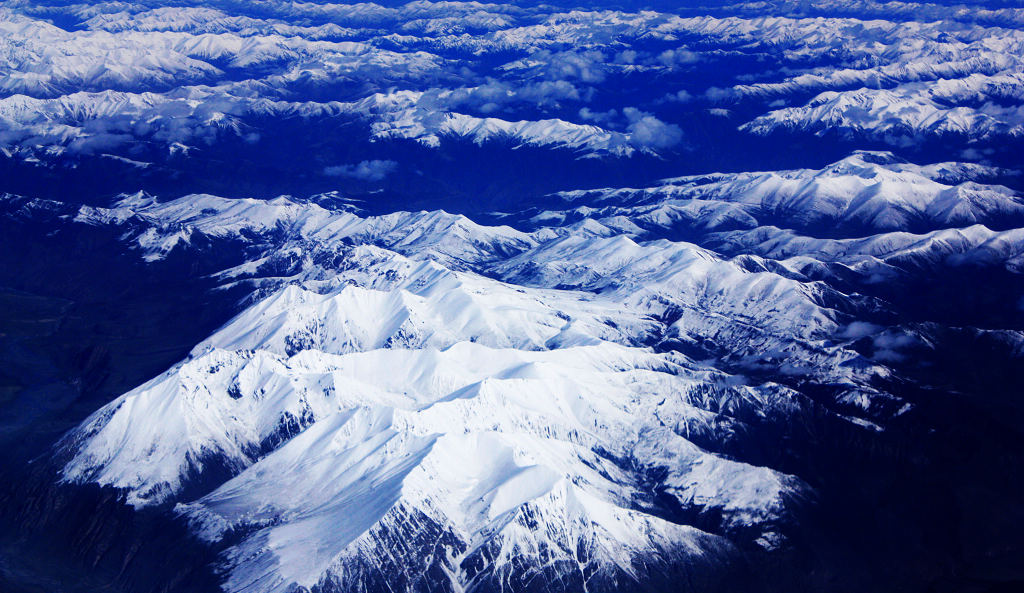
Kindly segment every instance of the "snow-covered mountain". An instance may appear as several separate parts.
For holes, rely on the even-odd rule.
[[[802,236],[791,231],[770,227],[762,227],[748,231],[725,232],[713,237],[722,251],[752,253],[778,260],[793,258],[823,262],[840,262],[855,268],[865,268],[873,271],[891,264],[904,263],[913,267],[927,269],[942,263],[961,264],[993,264],[1015,270],[1021,269],[1024,244],[1021,229],[994,231],[982,225],[974,225],[964,228],[939,230],[924,234],[902,232],[884,233],[863,238],[845,239],[824,239]]]
[[[428,585],[452,590],[502,581],[525,582],[543,557],[547,578],[572,581],[576,575],[604,586],[625,586],[734,549],[724,534],[761,524],[761,545],[776,545],[771,526],[805,489],[798,479],[706,450],[686,438],[691,432],[708,436],[722,429],[721,418],[783,414],[809,405],[799,394],[775,385],[748,386],[675,353],[658,353],[645,346],[663,332],[661,323],[618,295],[522,287],[442,267],[428,253],[439,244],[402,238],[390,244],[417,254],[415,261],[377,247],[355,247],[334,275],[307,288],[290,284],[258,302],[195,349],[187,360],[98,411],[63,441],[65,480],[92,481],[126,490],[129,501],[138,506],[178,501],[204,537],[220,541],[228,532],[248,534],[225,552],[228,591],[285,591],[292,586],[373,587],[385,567],[409,576],[398,586],[413,592],[443,574],[450,583]],[[322,207],[282,201],[260,202],[191,197],[163,206],[133,196],[111,212],[83,211],[76,219],[92,225],[150,219],[160,229],[177,228],[176,241],[202,229],[210,236],[285,233],[331,242],[358,236],[352,229],[380,227],[386,223],[341,212],[329,223]],[[720,512],[722,520],[714,534],[666,520],[673,507]],[[640,485],[654,472],[671,501],[649,499]],[[414,222],[394,225],[360,239],[376,243],[398,231],[421,233]],[[539,239],[497,228],[498,233],[521,247]],[[204,482],[217,489],[195,501],[180,497]],[[740,281],[738,268],[718,282]],[[561,283],[539,274],[534,283]],[[404,541],[400,558],[390,546]],[[444,227],[437,235],[457,243]],[[465,242],[480,244],[481,230]],[[154,240],[153,226],[139,236]]]
[[[774,528],[807,493],[801,479],[718,452],[716,446],[759,419],[799,415],[816,405],[798,392],[777,384],[745,381],[663,345],[677,340],[726,344],[739,364],[755,365],[767,349],[796,375],[827,377],[872,402],[871,379],[888,371],[824,340],[840,331],[836,314],[823,301],[846,298],[821,287],[730,262],[694,245],[602,236],[584,226],[523,231],[478,225],[461,216],[426,212],[368,217],[284,198],[268,201],[191,196],[163,203],[141,194],[125,197],[112,209],[85,207],[61,216],[71,224],[113,228],[148,261],[191,250],[202,253],[212,239],[242,243],[245,260],[221,273],[224,283],[256,278],[264,295],[167,372],[106,405],[63,439],[64,480],[114,486],[135,506],[176,504],[203,537],[218,543],[233,534],[222,559],[228,591],[285,591],[292,586],[374,587],[381,574],[403,573],[399,587],[412,592],[428,585],[446,590],[527,581],[543,557],[545,579],[571,583],[578,577],[611,588],[668,577],[677,567],[733,554],[737,545],[778,546],[782,540]],[[290,254],[299,257],[284,277],[260,274],[265,261]],[[701,528],[672,520],[682,512],[721,517]],[[867,403],[858,414],[880,421]],[[651,475],[661,495],[649,496]],[[405,551],[397,558],[392,547],[398,540]]]
[[[660,145],[634,133],[610,131],[590,124],[578,124],[557,119],[509,121],[491,117],[476,117],[456,112],[438,113],[436,104],[421,101],[422,94],[403,92],[393,96],[375,95],[356,102],[293,102],[251,98],[202,87],[184,87],[168,93],[134,93],[121,91],[79,92],[47,100],[18,94],[0,99],[0,119],[8,129],[2,151],[39,155],[39,141],[50,147],[49,153],[87,153],[115,149],[143,140],[173,154],[177,148],[215,143],[220,132],[230,137],[259,138],[248,119],[269,117],[336,118],[345,121],[359,120],[368,121],[374,139],[413,139],[429,147],[439,147],[444,138],[465,138],[480,145],[492,141],[572,150],[583,155],[605,155],[628,156],[639,150],[651,153]]]
[[[284,591],[294,583],[308,587],[332,579],[341,587],[372,586],[374,569],[394,562],[403,573],[448,574],[454,590],[480,580],[523,580],[542,550],[552,579],[581,571],[596,582],[629,583],[639,562],[666,564],[730,548],[721,538],[660,519],[637,487],[645,472],[666,468],[665,486],[680,506],[721,507],[725,526],[770,522],[801,489],[796,479],[706,452],[684,438],[687,430],[714,430],[705,406],[724,397],[739,416],[744,408],[800,406],[798,397],[779,388],[753,389],[733,386],[729,378],[682,359],[602,340],[597,336],[616,332],[593,318],[595,306],[558,294],[509,289],[481,279],[466,287],[428,280],[440,274],[435,265],[419,264],[390,292],[349,285],[324,296],[289,286],[239,317],[195,350],[188,361],[102,409],[64,442],[75,454],[64,470],[66,480],[93,480],[129,490],[129,500],[138,505],[174,500],[184,484],[220,467],[238,475],[208,495],[179,509],[197,521],[204,538],[221,539],[229,531],[249,534],[227,552],[228,590]],[[407,548],[398,560],[389,545],[397,538]],[[408,591],[425,585],[411,578]]]
[[[429,211],[366,217],[325,197],[263,201],[190,195],[167,203],[136,193],[109,209],[23,202],[17,211],[55,213],[71,224],[115,229],[146,261],[209,248],[213,240],[241,245],[242,259],[221,273],[222,283],[255,282],[262,296],[168,371],[102,407],[60,442],[63,480],[114,486],[136,507],[172,504],[204,540],[225,546],[220,561],[228,591],[287,591],[294,587],[374,588],[386,580],[401,590],[491,588],[502,582],[526,584],[539,569],[545,581],[625,588],[668,577],[682,565],[701,565],[752,543],[771,549],[784,543],[776,528],[811,492],[802,479],[725,454],[716,447],[767,418],[798,418],[817,405],[797,390],[736,376],[683,354],[672,341],[717,344],[735,364],[782,366],[787,374],[847,385],[829,406],[861,430],[878,430],[907,406],[871,386],[889,371],[846,347],[858,301],[800,277],[810,261],[891,268],[896,260],[989,256],[1012,267],[1024,251],[1018,231],[996,233],[980,226],[916,236],[898,232],[857,240],[808,239],[770,227],[709,236],[729,251],[782,261],[782,269],[744,255],[732,261],[694,245],[662,240],[638,242],[597,223],[522,230],[479,225],[463,216]],[[859,153],[820,172],[761,173],[715,185],[676,179],[673,186],[743,196],[760,206],[767,198],[753,187],[808,188],[810,179],[896,179],[928,196],[949,190],[930,178],[984,173],[955,165],[918,167]],[[716,515],[712,524],[678,523],[679,513]],[[600,199],[626,205],[639,193],[620,192]],[[650,497],[652,475],[659,495]]]
[[[467,2],[117,1],[9,0],[0,10],[0,448],[0,590],[133,593],[424,593],[996,591],[1024,583],[1019,566],[1022,479],[1005,470],[1024,462],[1018,385],[1024,378],[1024,178],[1024,10],[996,1],[771,0],[767,2]]]
[[[1003,137],[1018,137],[1024,134],[1024,127],[1018,109],[988,105],[979,109],[963,105],[953,106],[935,100],[934,83],[909,83],[891,90],[863,88],[855,91],[831,91],[822,93],[804,106],[772,111],[746,124],[741,128],[757,134],[766,134],[777,131],[802,131],[820,134],[833,132],[850,137],[854,135],[884,139],[891,144],[912,143],[917,138],[955,135],[973,139],[989,139]],[[965,102],[975,99],[968,94],[960,99]],[[1024,89],[1017,88],[1012,92],[1019,97]],[[1019,88],[1019,74],[1013,80]]]
[[[477,225],[465,217],[439,212],[398,213],[363,218],[349,211],[332,212],[313,202],[299,203],[283,198],[269,201],[233,200],[209,196],[189,196],[163,204],[143,195],[126,196],[115,209],[82,208],[74,218],[80,223],[123,226],[133,229],[122,236],[140,249],[148,260],[158,259],[202,236],[201,246],[211,238],[235,240],[256,248],[246,261],[222,273],[225,281],[255,280],[267,289],[289,280],[315,281],[327,287],[342,284],[348,270],[365,268],[365,263],[349,261],[344,245],[356,243],[380,246],[417,259],[428,259],[458,270],[468,270],[528,287],[585,290],[654,318],[666,320],[662,338],[716,343],[736,356],[756,359],[761,348],[810,350],[842,362],[856,356],[838,351],[820,352],[820,341],[835,331],[842,316],[832,309],[839,296],[824,285],[798,281],[771,271],[770,266],[749,258],[733,262],[692,244],[662,240],[639,243],[598,224],[596,234],[590,225],[542,228],[527,234],[506,226],[493,227]],[[359,281],[375,282],[371,272]],[[837,378],[847,374],[837,368],[832,371]],[[850,301],[840,308],[860,306]]]
[[[439,261],[458,266],[484,262],[532,247],[538,242],[533,235],[506,226],[486,227],[475,223],[466,217],[441,211],[399,212],[373,217],[358,216],[351,208],[336,210],[321,206],[317,199],[301,202],[284,197],[269,200],[229,199],[206,195],[193,195],[162,203],[142,192],[121,198],[113,208],[82,207],[75,214],[75,221],[95,225],[126,225],[134,228],[134,233],[126,236],[143,251],[146,259],[152,260],[164,257],[176,247],[189,245],[194,237],[236,240],[269,248],[291,241],[312,242],[335,247],[354,242],[380,245],[405,252],[426,254]]]
[[[99,409],[57,445],[63,481],[114,487],[135,507],[173,508],[201,538],[222,549],[219,562],[227,591],[349,590],[389,586],[404,591],[523,587],[542,574],[544,591],[585,583],[597,587],[643,587],[733,561],[749,545],[771,550],[786,545],[783,526],[814,491],[801,478],[746,459],[727,444],[778,422],[801,422],[824,402],[835,419],[869,435],[907,411],[907,404],[872,385],[890,372],[850,347],[871,324],[851,323],[864,304],[805,277],[800,259],[854,264],[866,258],[885,266],[900,258],[971,257],[985,250],[1011,267],[1024,251],[1018,232],[995,233],[980,226],[919,237],[899,232],[862,240],[811,240],[775,228],[708,236],[739,256],[732,261],[696,245],[665,240],[636,241],[596,221],[524,231],[486,226],[444,212],[408,212],[366,217],[333,196],[265,201],[194,195],[164,202],[142,193],[124,197],[110,209],[5,197],[5,212],[112,231],[143,260],[153,262],[233,245],[239,256],[217,275],[223,284],[247,283],[257,290],[251,304],[172,368]],[[722,369],[764,370],[767,364],[789,376],[844,386],[829,402],[814,401],[798,390]],[[980,171],[952,165],[921,167],[887,162],[873,165],[893,175],[965,176]],[[861,153],[829,169],[834,176],[871,165]],[[689,341],[722,358],[698,361],[684,353]]]
[[[272,3],[251,8],[230,1],[197,6],[159,7],[115,3],[68,7],[16,5],[0,12],[6,47],[0,67],[0,98],[20,104],[28,97],[72,103],[113,102],[92,116],[88,105],[73,108],[74,117],[53,117],[54,106],[33,103],[32,110],[52,114],[44,122],[7,121],[18,133],[0,138],[6,151],[40,158],[42,146],[67,147],[68,137],[61,125],[78,127],[76,151],[93,152],[145,142],[215,141],[202,133],[211,117],[239,119],[255,140],[268,110],[287,112],[296,109],[261,102],[304,104],[298,111],[353,114],[366,119],[376,138],[413,138],[433,147],[447,135],[483,142],[502,138],[518,145],[568,148],[583,155],[630,156],[636,153],[662,153],[688,146],[666,101],[694,109],[751,98],[762,103],[756,116],[740,128],[757,135],[778,131],[815,134],[830,131],[892,143],[957,134],[976,140],[1020,136],[1022,34],[1016,28],[964,23],[1015,18],[1010,14],[963,8],[958,13],[966,22],[879,20],[876,6],[849,2],[840,18],[808,18],[788,14],[802,8],[779,6],[779,16],[750,16],[742,4],[730,10],[742,14],[689,16],[655,12],[579,11],[548,13],[544,8],[470,3],[411,3],[402,7]],[[697,95],[685,79],[688,69],[711,67],[726,55],[759,59],[767,48],[779,48],[784,76],[747,74],[743,81],[723,81]],[[614,79],[627,91],[633,79],[664,89],[654,102],[638,105],[601,99],[597,92],[616,94],[620,91],[603,83]],[[198,109],[181,124],[156,123],[170,139],[154,133],[149,123]],[[110,92],[135,94],[149,106],[140,114]],[[78,22],[71,32],[45,20],[61,14]],[[384,111],[373,95],[402,98]],[[610,39],[623,46],[607,55]],[[929,10],[901,3],[902,11]],[[778,109],[777,102],[798,104]]]
[[[890,153],[860,151],[819,170],[802,170],[706,175],[669,179],[649,189],[580,190],[557,194],[570,205],[582,204],[573,210],[543,212],[533,219],[545,224],[586,216],[625,230],[631,227],[637,232],[669,233],[677,229],[726,230],[772,224],[823,233],[900,230],[918,228],[936,229],[980,223],[1008,224],[1024,215],[1024,203],[1019,193],[1002,186],[979,184],[976,180],[1000,173],[985,167],[959,163],[943,163],[921,167],[902,161]]]

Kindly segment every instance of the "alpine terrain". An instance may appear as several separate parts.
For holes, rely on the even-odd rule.
[[[0,590],[13,593],[422,593],[1003,592],[1024,589],[1024,477],[1024,257],[1024,7],[1001,0],[689,2],[617,0],[488,3],[431,1],[359,3],[211,0],[0,1],[0,465]]]

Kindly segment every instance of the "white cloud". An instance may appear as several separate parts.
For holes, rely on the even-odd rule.
[[[670,68],[679,65],[683,65],[696,63],[700,61],[700,56],[696,53],[683,48],[672,50],[667,50],[658,55],[657,61],[662,65]]]
[[[606,111],[595,111],[587,107],[583,107],[578,112],[580,117],[586,121],[592,121],[601,125],[607,124],[616,120],[620,116],[617,110],[613,109]]]
[[[324,174],[330,176],[350,178],[365,181],[381,181],[394,171],[399,166],[397,162],[390,160],[365,160],[355,164],[346,164],[324,167]]]
[[[630,134],[632,142],[636,145],[654,149],[662,149],[671,148],[680,144],[683,138],[683,130],[677,125],[663,122],[651,114],[632,107],[628,107],[622,110],[629,121],[627,130]]]

